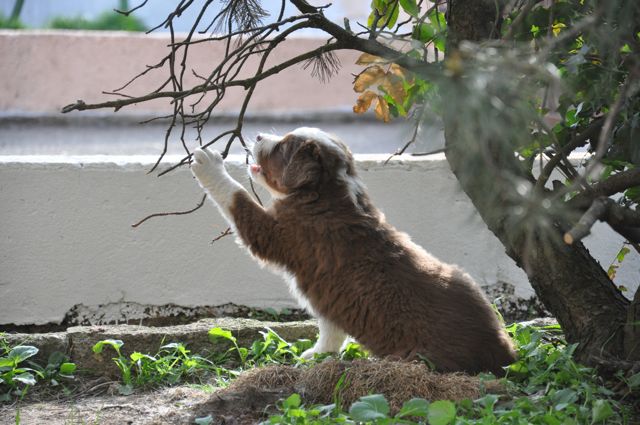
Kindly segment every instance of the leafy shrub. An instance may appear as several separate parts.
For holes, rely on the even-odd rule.
[[[312,341],[304,339],[291,343],[288,342],[279,336],[276,332],[269,328],[261,332],[262,340],[255,340],[249,348],[238,346],[237,341],[230,331],[219,328],[213,328],[208,333],[210,340],[214,343],[224,340],[230,342],[232,346],[223,355],[225,360],[235,353],[238,357],[240,364],[242,368],[261,366],[268,364],[276,363],[283,364],[301,362],[300,354],[312,346]]]
[[[230,347],[224,351],[211,353],[207,356],[193,355],[182,343],[172,343],[161,346],[158,352],[153,355],[135,352],[127,356],[122,352],[123,342],[119,340],[102,340],[94,345],[93,350],[96,354],[101,354],[106,346],[113,349],[117,356],[112,359],[120,371],[123,383],[118,390],[123,394],[129,394],[139,387],[153,387],[163,385],[173,385],[183,381],[202,380],[213,377],[217,386],[225,386],[244,369],[275,363],[281,364],[301,362],[300,354],[312,345],[310,340],[300,340],[294,343],[289,343],[268,327],[262,334],[262,339],[254,341],[250,348],[238,346],[236,339],[230,331],[215,327],[209,331],[209,337],[212,342],[218,344],[222,341],[228,342]]]
[[[603,385],[593,370],[576,363],[572,357],[576,345],[567,345],[563,340],[558,326],[541,328],[523,327],[516,324],[508,328],[516,343],[519,353],[519,360],[508,368],[505,383],[509,391],[507,395],[487,394],[476,400],[463,400],[456,403],[446,400],[429,401],[422,399],[409,399],[395,415],[391,415],[389,404],[383,395],[376,394],[363,397],[352,405],[347,413],[332,405],[303,407],[299,394],[293,394],[278,406],[280,414],[271,416],[265,424],[331,424],[335,423],[402,424],[458,425],[475,424],[530,424],[553,425],[604,424],[618,424],[629,423],[630,415],[622,405],[613,398],[614,394]],[[626,380],[630,390],[640,385],[640,373]]]
[[[80,17],[57,17],[52,19],[49,25],[50,28],[57,29],[90,30],[117,30],[137,32],[145,32],[147,29],[143,22],[132,15],[126,16],[111,11],[107,11],[100,14],[95,20],[90,20]]]
[[[123,355],[121,349],[124,344],[121,340],[101,340],[93,346],[94,353],[101,354],[105,347],[111,347],[118,356],[112,359],[121,373],[123,383],[119,388],[119,392],[124,395],[132,394],[135,387],[152,387],[162,385],[174,385],[186,379],[194,379],[200,377],[207,372],[221,376],[223,371],[210,360],[198,355],[192,355],[182,343],[171,343],[161,346],[158,352],[154,355],[145,354],[138,352],[134,352],[128,356]]]
[[[15,397],[23,398],[31,387],[35,386],[39,382],[46,382],[52,386],[59,386],[63,380],[74,379],[73,373],[76,369],[76,365],[67,361],[67,357],[63,353],[53,352],[49,357],[47,365],[43,367],[38,364],[28,360],[37,354],[39,350],[33,346],[24,345],[10,346],[0,333],[0,401],[10,401]]]
[[[1,12],[0,15],[0,29],[24,29],[25,25],[18,19],[12,19],[8,17],[5,17]]]

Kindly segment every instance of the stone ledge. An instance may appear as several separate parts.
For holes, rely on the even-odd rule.
[[[229,346],[223,342],[214,345],[208,338],[209,329],[219,327],[232,332],[240,346],[248,347],[252,342],[261,338],[260,332],[270,328],[284,339],[291,342],[301,339],[314,339],[318,331],[315,321],[280,322],[262,321],[240,318],[219,318],[215,319],[205,319],[186,325],[159,327],[152,327],[132,325],[96,326],[81,326],[68,328],[66,332],[27,334],[10,334],[4,335],[10,345],[33,345],[39,349],[39,353],[35,356],[34,360],[44,366],[50,354],[55,351],[63,352],[75,363],[81,372],[96,375],[111,375],[117,372],[111,360],[115,353],[107,350],[102,356],[96,356],[91,349],[98,341],[109,339],[117,339],[124,342],[123,351],[127,356],[135,351],[151,354],[156,353],[160,346],[173,342],[181,342],[194,353],[200,353],[216,350],[226,350]]]

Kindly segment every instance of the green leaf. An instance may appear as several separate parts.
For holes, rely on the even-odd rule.
[[[640,202],[640,186],[635,186],[626,190],[624,193],[626,197],[635,202]]]
[[[455,419],[456,413],[456,408],[454,403],[450,401],[444,400],[440,400],[434,402],[430,404],[427,416],[428,422],[431,425],[446,425],[450,423]]]
[[[7,357],[4,357],[0,358],[0,368],[5,367],[7,367],[12,368],[14,365],[14,361],[11,359]]]
[[[71,375],[76,371],[77,367],[75,363],[66,362],[61,364],[59,369],[59,373],[63,375]]]
[[[428,23],[420,23],[415,25],[413,29],[412,38],[420,41],[424,43],[431,41],[435,35],[436,31],[432,24]]]
[[[619,263],[621,263],[623,262],[625,257],[630,251],[630,249],[626,247],[622,247],[618,254],[617,254],[616,258]]]
[[[400,418],[409,416],[412,417],[426,417],[428,413],[429,406],[429,402],[424,399],[418,398],[414,398],[404,403],[401,409],[396,416],[396,418]]]
[[[540,27],[536,25],[532,25],[530,29],[531,33],[534,38],[538,35],[540,31]]]
[[[107,339],[97,342],[92,348],[93,352],[97,354],[103,353],[102,352],[105,346],[109,346],[113,348],[119,355],[120,353],[120,348],[124,345],[124,341],[118,340]]]
[[[157,361],[157,359],[149,355],[140,353],[141,352],[135,352],[130,355],[131,360],[135,362],[139,361],[140,360],[145,359],[149,360],[153,362]]]
[[[209,425],[213,423],[213,419],[212,415],[206,415],[208,416],[196,418],[194,421],[196,425]]]
[[[33,374],[29,373],[21,373],[21,374],[14,376],[13,379],[15,381],[22,382],[23,384],[30,385],[32,386],[36,384],[36,380]]]
[[[398,20],[400,7],[396,4],[394,4],[389,6],[389,10],[388,11],[389,13],[385,14],[385,17],[381,19],[384,22],[388,22],[386,26],[391,30]],[[389,15],[390,12],[391,15]]]
[[[561,410],[567,407],[567,405],[574,402],[579,398],[575,390],[569,388],[565,388],[557,391],[553,394],[551,398],[554,404],[555,410]]]
[[[387,0],[373,0],[371,5],[373,9],[374,8],[377,9],[380,14],[382,14],[387,6],[388,2]]]
[[[169,350],[174,350],[178,349],[183,346],[181,345],[183,344],[175,342],[173,343],[166,344],[160,347],[160,349]]]
[[[434,40],[434,46],[441,52],[445,52],[445,48],[446,42],[445,38],[439,35],[437,35]]]
[[[592,412],[592,423],[596,423],[601,422],[612,416],[614,412],[609,402],[605,400],[597,400],[593,403]]]
[[[50,354],[50,355],[48,359],[48,365],[52,366],[57,367],[63,363],[66,359],[67,358],[65,354],[59,351],[55,351]]]
[[[375,17],[375,10],[373,10],[369,15],[367,21],[367,27],[371,29],[373,25]]]
[[[119,385],[118,387],[118,391],[120,394],[125,396],[133,394],[134,390],[132,385],[130,384],[127,384],[123,385]]]
[[[553,415],[549,413],[548,413],[543,416],[544,423],[547,425],[562,425],[562,422]]]
[[[39,352],[38,348],[31,346],[16,346],[9,352],[8,357],[14,360],[17,364],[33,356]]]
[[[295,393],[291,395],[283,402],[283,406],[286,410],[298,408],[300,406],[301,402],[301,398],[299,394]]]
[[[382,394],[377,394],[375,395],[363,396],[351,406],[349,413],[354,421],[369,421],[386,418],[389,412],[389,404]]]
[[[417,17],[420,11],[418,6],[416,0],[400,0],[399,2],[402,8],[405,12],[413,17]]]
[[[634,388],[640,387],[640,372],[633,375],[628,379],[627,383],[629,387],[633,389]]]
[[[429,15],[429,19],[432,24],[436,30],[438,32],[444,30],[446,26],[446,23],[445,14],[434,9]]]
[[[211,342],[215,342],[220,339],[225,339],[230,341],[234,343],[236,343],[236,338],[232,335],[231,331],[225,330],[221,328],[217,327],[213,328],[208,331],[208,335]]]

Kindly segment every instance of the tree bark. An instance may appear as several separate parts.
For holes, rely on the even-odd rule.
[[[445,108],[444,116],[445,126],[446,156],[453,172],[490,230],[499,238],[511,258],[526,271],[532,286],[539,298],[559,322],[569,343],[579,343],[576,355],[579,360],[588,363],[596,357],[627,359],[629,347],[637,347],[637,331],[634,341],[625,339],[634,337],[626,326],[628,302],[620,293],[599,264],[581,243],[566,245],[561,242],[562,233],[567,230],[566,225],[558,219],[550,225],[552,231],[560,239],[560,243],[555,243],[539,230],[535,229],[528,236],[509,227],[510,201],[502,194],[514,185],[514,178],[533,182],[533,177],[521,167],[512,150],[509,141],[491,140],[490,154],[500,166],[498,170],[470,174],[468,170],[474,169],[473,162],[479,160],[477,153],[457,132],[459,122],[465,118]],[[452,52],[461,40],[478,42],[496,35],[493,25],[488,25],[478,17],[496,16],[496,2],[481,0],[450,0],[448,18],[449,37],[447,52]],[[464,93],[454,93],[450,96],[464,96]]]
[[[19,18],[24,4],[24,0],[16,0],[12,9],[9,19],[9,21],[17,21]]]

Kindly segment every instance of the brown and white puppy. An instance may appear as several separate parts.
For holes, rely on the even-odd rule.
[[[294,294],[305,308],[318,319],[320,334],[316,345],[302,355],[308,359],[316,353],[339,351],[347,335],[351,335],[376,355],[404,359],[428,358],[439,370],[475,373],[487,371],[502,375],[503,367],[514,361],[515,355],[511,342],[483,294],[471,277],[456,267],[439,261],[385,221],[383,214],[373,206],[356,172],[352,155],[343,143],[318,129],[300,128],[282,137],[264,134],[258,136],[252,153],[257,163],[248,166],[251,178],[265,187],[275,200],[267,210],[254,201],[247,191],[226,173],[220,153],[196,149],[191,167],[194,174],[246,247],[260,260],[284,273]]]

